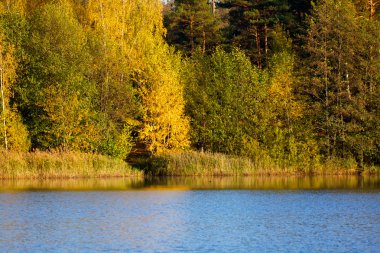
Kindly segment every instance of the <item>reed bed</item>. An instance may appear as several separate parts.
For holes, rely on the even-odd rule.
[[[54,151],[46,152],[38,151],[26,153],[0,151],[0,179],[36,179],[59,178],[90,178],[113,177],[134,177],[143,176],[142,172],[132,168],[131,166],[122,160],[91,153],[67,152]]]
[[[359,168],[354,160],[341,160],[336,158],[323,161],[314,161],[308,164],[291,162],[286,160],[277,161],[272,159],[268,156],[264,156],[253,158],[241,157],[215,153],[188,151],[187,152],[163,154],[151,157],[140,162],[139,166],[144,170],[146,175],[161,176],[230,176],[253,175],[346,175],[369,174],[380,174],[379,167],[373,167]]]
[[[118,177],[141,177],[145,175],[158,176],[238,176],[261,175],[280,175],[284,176],[293,175],[355,175],[359,174],[368,175],[380,175],[380,167],[370,166],[360,169],[354,160],[331,159],[306,164],[300,163],[292,163],[286,160],[276,161],[265,155],[253,158],[234,156],[216,153],[188,151],[179,153],[170,153],[152,156],[147,158],[141,158],[135,165],[136,169],[122,160],[91,153],[67,152],[54,151],[46,152],[38,151],[26,153],[0,151],[0,179],[50,179],[73,178],[95,178]]]
[[[156,176],[233,176],[244,175],[267,174],[287,174],[291,172],[287,167],[280,171],[273,162],[266,158],[256,160],[245,157],[241,157],[228,155],[217,153],[186,151],[188,152],[162,154],[149,158],[143,162],[141,166],[144,170],[146,174]]]

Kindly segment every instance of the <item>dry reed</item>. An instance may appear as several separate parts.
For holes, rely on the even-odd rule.
[[[134,169],[128,164],[122,160],[91,153],[68,152],[52,151],[46,152],[38,151],[25,153],[0,151],[0,179],[19,179],[24,178],[35,179],[58,178],[87,178],[110,177],[127,177],[142,176],[142,172]]]

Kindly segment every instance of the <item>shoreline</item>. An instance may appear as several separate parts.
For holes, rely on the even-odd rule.
[[[318,161],[306,163],[301,162],[297,163],[292,163],[288,161],[275,161],[269,157],[251,158],[214,153],[188,151],[180,153],[169,153],[141,159],[135,166],[144,171],[145,175],[156,176],[261,176],[308,176],[359,175],[380,175],[380,167],[372,166],[367,166],[361,169],[353,160],[333,159],[329,159],[325,161]]]
[[[53,151],[45,152],[41,151],[27,152],[8,152],[2,151],[0,154],[0,179],[39,179],[90,178],[126,177],[142,177],[143,173],[128,164],[122,160],[93,153],[69,152]]]
[[[29,179],[42,180],[89,179],[103,179],[161,177],[232,177],[237,176],[242,177],[263,176],[268,177],[279,176],[283,177],[298,176],[302,177],[307,176],[380,176],[380,167],[370,166],[361,169],[354,163],[343,160],[336,160],[305,165],[299,164],[284,165],[284,163],[280,164],[268,159],[253,159],[215,153],[206,153],[191,151],[179,153],[170,153],[147,157],[140,157],[135,163],[130,164],[121,159],[113,158],[93,153],[51,151],[47,152],[37,151],[24,153],[20,152],[10,152],[0,151],[0,180],[18,180]]]

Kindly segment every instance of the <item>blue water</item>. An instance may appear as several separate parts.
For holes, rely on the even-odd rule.
[[[132,191],[47,192],[0,192],[0,252],[306,252],[380,252],[380,192],[316,190],[303,191],[281,190],[197,190]]]

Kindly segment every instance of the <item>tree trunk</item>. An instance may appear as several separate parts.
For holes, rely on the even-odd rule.
[[[106,28],[104,19],[103,4],[101,0],[98,0],[98,2],[100,9],[101,17],[102,21],[103,33],[103,42],[105,49],[107,45],[106,40]]]
[[[211,0],[211,11],[213,15],[215,15],[216,5],[215,0]]]
[[[324,73],[325,93],[325,114],[326,120],[325,124],[326,136],[326,143],[328,152],[328,156],[330,156],[330,141],[329,122],[329,109],[328,111],[329,104],[329,100],[328,95],[329,97],[328,84],[328,68],[327,49],[327,40],[328,39],[324,38]]]
[[[370,45],[369,48],[369,89],[371,99],[374,91],[373,84],[373,75],[371,65],[373,62],[373,45]],[[372,21],[376,13],[376,7],[380,2],[380,1],[372,0],[368,0],[369,14],[369,20]]]
[[[126,5],[125,0],[123,0],[122,3],[122,9],[123,7],[122,16],[122,21],[121,38],[121,54],[123,60],[124,58],[124,43],[125,25],[125,16],[126,14],[125,9]],[[120,76],[120,82],[123,83],[124,79],[124,72],[123,70]]]
[[[4,139],[5,149],[8,150],[7,132],[6,129],[6,117],[5,112],[6,114],[5,107],[4,89],[4,81],[3,72],[3,68],[0,64],[0,77],[1,89],[2,105],[3,119],[4,135]],[[0,59],[2,64],[2,55],[0,55],[1,58]],[[2,54],[1,50],[0,49],[0,54]]]
[[[376,11],[376,6],[378,3],[374,0],[368,0],[369,2],[368,1],[369,5],[369,19],[372,20],[375,15]]]
[[[206,45],[206,34],[204,30],[202,34],[203,38],[202,51],[203,55],[205,53]]]
[[[268,28],[266,22],[264,27],[265,43],[265,62],[267,66],[268,64]]]
[[[191,52],[194,52],[195,45],[194,44],[194,34],[193,27],[194,23],[193,16],[190,16],[190,36],[191,48]]]
[[[256,41],[257,53],[258,54],[257,59],[257,64],[259,69],[263,68],[262,67],[261,60],[261,54],[260,37],[259,29],[256,25],[256,35],[255,33],[256,37]]]

